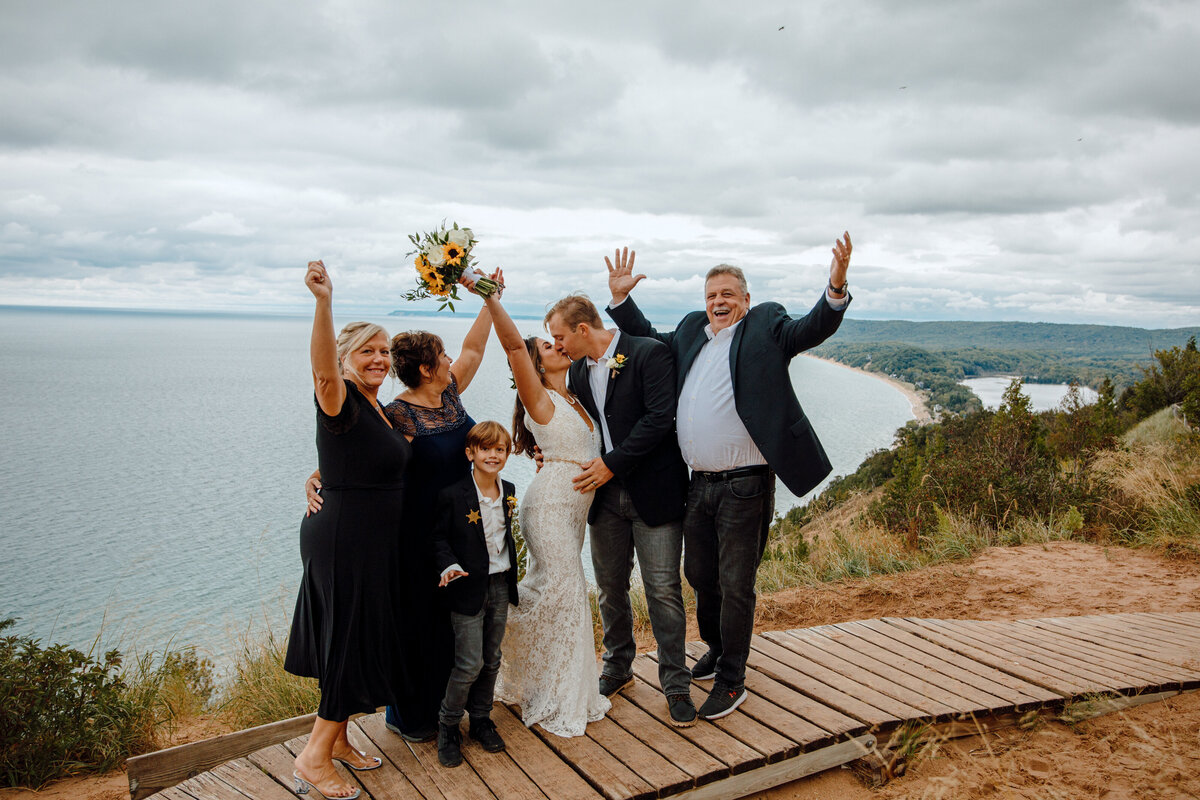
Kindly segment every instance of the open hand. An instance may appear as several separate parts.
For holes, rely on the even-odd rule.
[[[647,276],[643,274],[633,274],[636,252],[627,248],[615,250],[613,262],[606,255],[605,260],[609,276],[609,286],[612,296],[611,303],[615,305],[624,301],[635,286]]]
[[[331,298],[332,290],[332,284],[322,260],[308,262],[305,278],[305,284],[318,300],[327,300]]]
[[[581,466],[582,472],[572,478],[574,489],[579,492],[585,493],[594,491],[612,479],[614,475],[601,458],[595,458]]]
[[[829,281],[831,286],[838,287],[845,285],[847,271],[849,266],[852,247],[849,233],[844,231],[844,240],[835,240],[835,245],[832,250],[833,256],[831,264]]]

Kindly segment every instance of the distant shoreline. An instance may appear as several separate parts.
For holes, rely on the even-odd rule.
[[[903,394],[909,402],[915,420],[920,424],[931,423],[933,419],[925,400],[913,385],[895,379],[879,373],[848,365],[839,361],[810,354],[804,353],[806,357],[838,366],[870,377],[885,382]]]

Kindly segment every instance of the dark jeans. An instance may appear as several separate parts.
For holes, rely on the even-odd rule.
[[[690,679],[685,659],[686,623],[681,591],[680,566],[682,543],[682,525],[680,521],[650,527],[638,516],[625,489],[613,481],[601,488],[593,502],[598,505],[590,533],[593,568],[599,592],[599,604],[604,631],[603,674],[618,678],[629,677],[636,652],[629,589],[635,554],[640,568],[652,629],[658,644],[659,676],[661,686],[665,694],[687,693]]]
[[[501,645],[505,630],[509,603],[509,590],[506,572],[491,574],[484,605],[476,615],[467,615],[451,612],[451,620],[455,636],[454,662],[439,713],[439,723],[454,727],[459,724],[465,710],[472,720],[490,717],[493,702],[494,690],[501,660]]]
[[[684,522],[685,557],[684,562],[685,576],[695,590],[699,633],[708,646],[719,654],[716,680],[736,689],[743,686],[753,627],[756,600],[755,577],[765,547],[774,509],[775,474],[765,469],[762,473],[712,481],[701,473],[693,473]]]

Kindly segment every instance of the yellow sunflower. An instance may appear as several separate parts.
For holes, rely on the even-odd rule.
[[[452,242],[442,245],[445,265],[459,266],[465,253],[464,249],[461,246]]]

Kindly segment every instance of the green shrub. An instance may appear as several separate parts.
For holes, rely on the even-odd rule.
[[[239,637],[239,647],[234,666],[234,674],[225,692],[221,710],[238,728],[247,728],[314,712],[320,703],[320,693],[317,680],[293,675],[285,671],[286,639],[278,638],[269,627],[264,633],[248,632]]]
[[[161,723],[202,707],[213,692],[212,664],[189,649],[167,652],[157,659],[153,654],[136,660],[132,676],[122,669],[123,657],[118,650],[109,650],[101,659],[60,644],[46,646],[31,637],[10,634],[0,637],[0,779],[4,786],[41,786],[53,779],[77,773],[106,771],[115,768],[128,756],[154,749]],[[13,627],[15,619],[0,620],[0,633]]]

